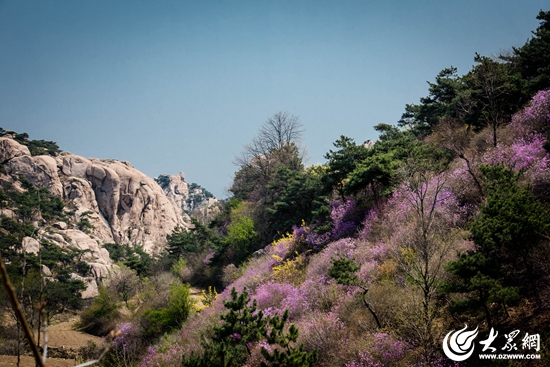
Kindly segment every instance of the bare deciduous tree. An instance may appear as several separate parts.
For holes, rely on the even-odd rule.
[[[262,141],[269,149],[280,149],[285,145],[291,142],[300,142],[303,131],[302,125],[298,118],[285,112],[279,111],[272,117],[268,118],[258,133],[258,139]]]
[[[454,155],[464,161],[466,168],[474,183],[479,195],[483,194],[483,189],[479,180],[480,172],[476,168],[476,164],[479,159],[480,153],[472,143],[473,136],[474,136],[471,125],[466,125],[460,119],[454,118],[443,118],[438,125],[434,128],[434,133],[426,140],[434,143],[438,146],[450,151]]]
[[[250,164],[254,160],[260,157],[266,157],[276,151],[280,151],[285,147],[293,143],[298,146],[300,145],[303,132],[302,125],[298,117],[288,114],[287,112],[279,111],[265,121],[256,135],[250,143],[244,145],[243,150],[239,156],[235,157],[234,163],[240,166],[244,166]]]
[[[141,285],[141,281],[134,271],[128,267],[122,266],[120,271],[113,275],[109,280],[108,289],[119,296],[125,303],[128,307],[128,302],[138,291]]]
[[[418,318],[409,320],[408,327],[412,329],[424,351],[427,359],[437,347],[437,342],[440,336],[435,322],[441,312],[441,306],[437,304],[436,299],[437,292],[445,273],[443,265],[450,260],[457,242],[460,238],[455,222],[457,217],[453,212],[453,196],[445,187],[445,177],[432,169],[416,162],[411,161],[403,170],[404,184],[401,189],[403,198],[401,212],[404,212],[403,227],[396,239],[395,253],[400,270],[406,275],[412,286],[412,290],[418,290],[417,301]]]
[[[238,197],[240,192],[253,193],[253,199],[266,199],[268,195],[267,185],[279,167],[284,166],[294,170],[302,168],[302,160],[306,157],[305,149],[300,145],[303,132],[302,125],[297,117],[281,111],[266,120],[250,143],[244,145],[242,152],[234,158],[234,163],[241,169],[236,173],[231,191]]]

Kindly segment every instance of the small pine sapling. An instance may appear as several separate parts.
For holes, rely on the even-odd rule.
[[[256,343],[264,341],[274,346],[272,354],[262,347],[262,353],[269,364],[262,363],[266,366],[308,367],[313,365],[317,359],[317,352],[305,352],[302,344],[299,348],[291,347],[289,343],[297,341],[298,335],[298,329],[292,325],[288,333],[284,335],[283,330],[288,317],[288,311],[286,311],[281,319],[278,315],[271,317],[264,317],[263,311],[258,310],[256,299],[252,303],[246,287],[240,295],[234,287],[231,291],[231,300],[224,302],[224,306],[230,311],[220,317],[223,322],[221,325],[214,326],[212,339],[203,341],[204,355],[193,355],[184,359],[182,365],[186,367],[239,367],[245,364],[247,360],[252,354],[251,347]],[[279,351],[277,347],[284,350]]]
[[[353,258],[349,259],[341,257],[340,258],[331,260],[333,265],[329,270],[328,274],[337,281],[338,284],[358,287],[363,291],[362,300],[366,307],[372,315],[379,329],[383,328],[382,327],[377,315],[372,307],[368,302],[366,296],[369,290],[368,285],[361,281],[355,273],[360,269],[360,265],[356,264]]]
[[[285,366],[290,367],[304,367],[313,366],[318,357],[317,350],[307,353],[304,349],[303,343],[298,348],[290,346],[290,342],[296,342],[299,334],[298,329],[293,325],[290,326],[288,333],[284,334],[284,327],[289,315],[288,309],[286,310],[281,318],[277,315],[269,318],[269,325],[272,327],[266,337],[268,343],[278,345],[282,348],[282,352],[275,348],[271,354],[267,349],[262,347],[261,352],[263,356],[269,364],[262,362],[262,367],[273,366],[281,367]]]

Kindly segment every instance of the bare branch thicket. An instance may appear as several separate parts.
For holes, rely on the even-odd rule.
[[[126,306],[128,307],[128,303],[131,298],[141,289],[142,284],[139,278],[134,271],[122,265],[121,270],[112,275],[107,283],[107,288],[109,289],[124,301]]]
[[[272,152],[280,150],[293,143],[297,146],[300,145],[303,132],[303,126],[298,117],[290,115],[286,112],[280,111],[275,114],[264,122],[257,135],[253,138],[251,142],[243,146],[243,150],[234,160],[235,164],[242,167],[253,163],[260,166],[267,164],[265,157],[269,156]]]
[[[234,193],[241,192],[258,202],[269,199],[273,193],[267,186],[273,178],[279,167],[285,167],[295,171],[303,168],[303,161],[306,157],[306,150],[300,145],[303,132],[302,125],[298,117],[290,115],[286,112],[278,112],[265,121],[252,141],[244,145],[242,152],[234,157],[234,164],[240,167],[234,178],[231,190]]]
[[[434,130],[434,134],[428,139],[440,146],[450,151],[454,155],[462,160],[466,165],[466,169],[473,181],[479,195],[483,195],[483,189],[479,179],[481,172],[475,167],[480,153],[472,146],[473,131],[471,125],[465,125],[460,118],[443,118]]]
[[[448,194],[445,189],[446,181],[444,177],[428,167],[424,167],[413,163],[404,169],[404,182],[406,186],[406,199],[411,210],[406,225],[410,227],[406,235],[400,239],[395,250],[400,270],[411,280],[414,287],[419,291],[418,318],[410,321],[408,327],[414,330],[427,356],[436,348],[440,335],[436,322],[441,313],[441,307],[437,304],[436,295],[440,285],[445,275],[443,265],[449,261],[452,255],[452,251],[459,237],[458,232],[452,229],[454,223],[442,211],[441,205],[448,199]]]
[[[443,271],[443,266],[452,248],[452,241],[448,241],[446,234],[450,231],[439,218],[436,209],[443,196],[442,191],[446,181],[439,176],[432,180],[432,187],[429,186],[430,175],[425,172],[415,172],[409,176],[408,184],[411,194],[408,198],[411,206],[414,210],[416,233],[409,238],[403,245],[408,248],[414,249],[419,261],[411,261],[404,267],[413,279],[417,278],[416,282],[424,294],[424,307],[427,308],[437,289],[437,284]]]

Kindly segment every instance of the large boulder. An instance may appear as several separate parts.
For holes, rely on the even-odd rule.
[[[120,180],[117,174],[110,168],[101,166],[102,161],[97,161],[97,163],[89,166],[86,173],[89,181],[90,181],[95,194],[95,198],[98,204],[99,209],[103,215],[110,224],[112,229],[118,228],[118,223],[116,215],[120,197]]]
[[[57,196],[62,196],[62,185],[57,170],[56,160],[52,157],[43,155],[39,156],[22,155],[13,158],[6,162],[5,165],[9,174],[17,176],[21,176],[32,183],[33,185],[46,188],[53,194]]]
[[[67,229],[68,226],[66,222],[61,221],[59,222],[53,223],[53,225],[52,226],[58,229],[62,229],[63,230]]]
[[[178,175],[163,175],[165,180],[162,184],[163,191],[168,199],[174,207],[177,213],[181,217],[188,217],[187,213],[189,209],[187,202],[189,195],[188,185],[185,179],[184,174],[180,172]]]
[[[64,175],[70,177],[86,178],[89,165],[91,167],[91,162],[87,159],[79,156],[68,153],[65,153],[58,157],[57,162],[61,172]]]
[[[108,251],[100,246],[97,240],[92,239],[89,235],[79,230],[69,229],[70,230],[59,231],[65,241],[63,245],[64,247],[68,246],[72,246],[85,252],[82,259],[89,263],[94,262],[100,263],[106,265],[111,265],[112,261],[109,257]]]
[[[200,222],[204,224],[208,223],[214,218],[221,213],[221,206],[218,200],[211,198],[209,198],[204,201],[202,205],[196,208],[192,211],[191,216],[195,218]]]
[[[114,271],[115,273],[118,268],[118,266],[108,266],[104,264],[96,263],[89,263],[91,269],[90,271],[94,277],[98,280],[102,280],[108,278]]]
[[[83,251],[81,260],[85,261],[88,263],[96,263],[105,265],[109,267],[113,265],[112,260],[110,259],[108,251],[100,245],[99,241],[91,238],[88,234],[79,230],[71,229],[63,230],[47,229],[39,231],[40,240],[44,240],[64,249],[74,248]]]
[[[53,227],[54,228],[39,229],[38,234],[41,241],[46,241],[63,249],[78,249],[83,251],[81,257],[74,260],[85,261],[90,267],[89,276],[83,277],[76,274],[71,274],[72,278],[81,280],[86,284],[86,289],[82,294],[83,299],[92,298],[98,295],[98,283],[109,277],[110,274],[118,268],[110,259],[108,251],[99,244],[97,240],[92,239],[89,235],[79,230],[71,229],[63,230]],[[23,241],[23,249],[30,252],[38,253],[39,242],[33,238],[25,237]],[[52,277],[51,271],[46,267],[42,267],[42,275]]]
[[[81,294],[82,299],[87,299],[94,298],[99,295],[99,292],[97,282],[93,277],[82,277],[75,273],[72,273],[71,276],[72,279],[79,280],[83,282],[86,287],[86,288]]]
[[[175,209],[156,182],[133,167],[129,163],[111,160],[98,160],[92,159],[92,164],[87,171],[88,178],[92,185],[100,212],[110,225],[113,238],[117,243],[130,243],[143,246],[146,251],[154,252],[156,247],[163,246],[166,242],[166,236],[171,233],[176,226],[186,226],[182,217],[178,215]]]
[[[31,237],[24,237],[22,241],[22,247],[23,251],[30,253],[38,254],[38,253],[40,249],[40,242],[35,239]]]
[[[0,137],[0,165],[14,158],[22,156],[30,156],[31,154],[27,146],[20,144],[16,141],[10,138],[4,137]]]

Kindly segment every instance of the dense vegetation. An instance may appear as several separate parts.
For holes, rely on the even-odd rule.
[[[299,119],[283,111],[269,118],[235,161],[238,167],[224,212],[207,227],[197,223],[191,231],[177,231],[168,238],[171,259],[189,259],[187,279],[196,285],[226,287],[211,306],[190,319],[172,339],[171,347],[153,348],[145,358],[145,365],[173,361],[173,354],[190,357],[223,350],[221,345],[214,348],[217,315],[223,314],[222,303],[231,299],[230,289],[247,290],[258,309],[269,315],[286,315],[299,331],[297,340],[307,352],[316,352],[319,365],[373,366],[398,365],[445,365],[451,362],[441,351],[443,335],[465,323],[478,326],[484,336],[493,327],[503,332],[517,329],[547,337],[544,324],[550,315],[544,301],[549,293],[548,257],[550,228],[550,168],[549,164],[550,88],[550,12],[539,13],[540,26],[526,44],[496,58],[475,54],[473,68],[462,76],[455,67],[444,68],[429,85],[428,95],[417,104],[408,104],[398,126],[383,124],[375,126],[380,138],[370,147],[343,136],[336,140],[323,165],[306,167],[303,162],[302,131]],[[261,352],[265,345],[257,341],[245,361],[250,366],[268,363]],[[207,345],[198,341],[206,337]]]
[[[49,321],[57,314],[71,310],[79,310],[84,305],[80,294],[86,288],[83,282],[70,274],[85,276],[89,273],[89,266],[82,259],[83,251],[76,248],[63,249],[43,238],[37,252],[30,252],[23,248],[23,238],[37,237],[38,228],[47,226],[56,221],[67,221],[63,210],[64,206],[61,199],[50,194],[47,189],[34,187],[31,183],[23,178],[13,180],[4,175],[0,181],[0,208],[3,212],[0,216],[0,250],[9,276],[19,298],[29,324],[34,330],[38,330],[43,320]],[[0,295],[0,314],[3,315],[0,325],[1,334],[0,345],[4,353],[19,350],[23,340],[19,327],[12,327],[16,322],[15,315],[10,312],[11,308],[6,292],[2,291]]]
[[[279,111],[263,124],[255,137],[235,159],[237,168],[223,212],[207,226],[194,219],[191,229],[176,228],[167,238],[166,252],[154,257],[140,249],[114,244],[105,245],[122,270],[100,288],[100,294],[81,316],[81,328],[101,336],[118,327],[123,333],[115,338],[103,365],[182,366],[440,366],[455,365],[441,351],[444,334],[467,325],[477,325],[483,338],[494,328],[502,334],[517,330],[542,336],[541,365],[546,364],[549,311],[546,300],[550,294],[550,75],[550,12],[539,12],[540,25],[525,45],[497,58],[475,55],[473,68],[462,76],[453,66],[442,70],[429,85],[428,94],[417,104],[409,104],[397,126],[382,124],[375,126],[380,138],[371,146],[356,143],[352,138],[340,136],[325,156],[325,165],[305,166],[300,119]],[[18,211],[18,220],[2,220],[3,236],[30,236],[35,228],[27,222],[38,214],[20,195],[35,195],[38,191],[24,182],[23,194],[2,193],[1,204]],[[41,205],[42,217],[61,218],[54,197],[48,205]],[[20,237],[3,243],[7,254]],[[11,270],[17,283],[22,278],[21,267]],[[192,286],[205,289],[200,297],[192,296]],[[166,175],[156,179],[161,186],[170,184]],[[66,261],[63,254],[53,254],[58,264]],[[471,358],[469,365],[488,363]]]

